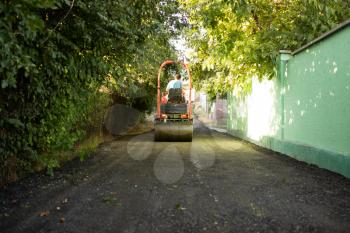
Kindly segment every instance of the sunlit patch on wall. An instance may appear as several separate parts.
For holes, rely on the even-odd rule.
[[[278,128],[278,122],[276,114],[276,104],[275,99],[276,91],[276,87],[274,82],[267,80],[261,82],[255,77],[252,82],[252,89],[254,90],[248,98],[248,123],[247,136],[255,140],[260,140],[264,136],[271,136],[276,135]]]

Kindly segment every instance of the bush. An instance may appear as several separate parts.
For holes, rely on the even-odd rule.
[[[157,69],[159,62],[156,58],[161,59],[174,51],[166,43],[171,33],[164,28],[164,22],[175,8],[170,0],[165,4],[160,1],[148,1],[138,0],[130,2],[121,0],[111,1],[87,0],[72,1],[60,0],[4,0],[0,4],[0,163],[2,177],[9,178],[12,170],[23,171],[31,171],[38,163],[51,170],[59,165],[56,152],[70,149],[89,132],[95,130],[103,118],[103,110],[110,100],[108,96],[99,92],[100,86],[108,86],[112,79],[119,88],[129,89],[130,80],[145,90],[154,84],[148,72]]]

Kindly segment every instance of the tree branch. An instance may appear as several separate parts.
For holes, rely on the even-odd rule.
[[[45,38],[46,39],[42,41],[40,45],[41,47],[49,38],[51,33],[55,31],[60,24],[66,19],[72,10],[73,6],[74,6],[75,0],[72,0],[72,2],[69,9],[62,19],[60,19],[56,25],[53,29],[53,30],[49,32],[49,35]]]

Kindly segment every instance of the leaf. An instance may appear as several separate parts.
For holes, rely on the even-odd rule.
[[[49,216],[50,212],[48,211],[43,211],[38,214],[40,217],[45,217]]]
[[[68,198],[66,198],[61,202],[64,204],[68,203]]]
[[[4,81],[3,79],[1,85],[2,89],[3,89],[7,87],[8,87],[8,82],[6,79]]]
[[[179,203],[178,202],[175,206],[175,209],[179,211],[183,211],[187,209],[185,208]]]
[[[17,128],[22,127],[24,127],[24,125],[19,119],[11,118],[6,118],[5,120],[10,124]]]

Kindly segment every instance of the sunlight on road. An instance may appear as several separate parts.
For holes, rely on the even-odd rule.
[[[154,173],[157,178],[162,182],[167,184],[171,184],[177,182],[183,176],[184,172],[184,162],[182,158],[182,157],[177,149],[174,145],[171,145],[167,147],[158,155],[156,160],[154,164]]]
[[[215,153],[211,146],[207,142],[203,141],[193,141],[191,146],[191,150],[190,159],[192,163],[196,168],[200,169],[204,169],[210,167],[214,165],[215,159]]]
[[[142,134],[132,138],[128,143],[127,146],[127,151],[130,157],[134,159],[135,160],[143,160],[145,159],[151,154],[154,143],[153,138],[153,134],[149,133],[145,134]]]
[[[241,141],[235,140],[231,140],[233,139],[226,136],[218,135],[214,135],[216,136],[213,136],[214,141],[221,149],[235,151],[240,149],[243,147],[243,143]]]

